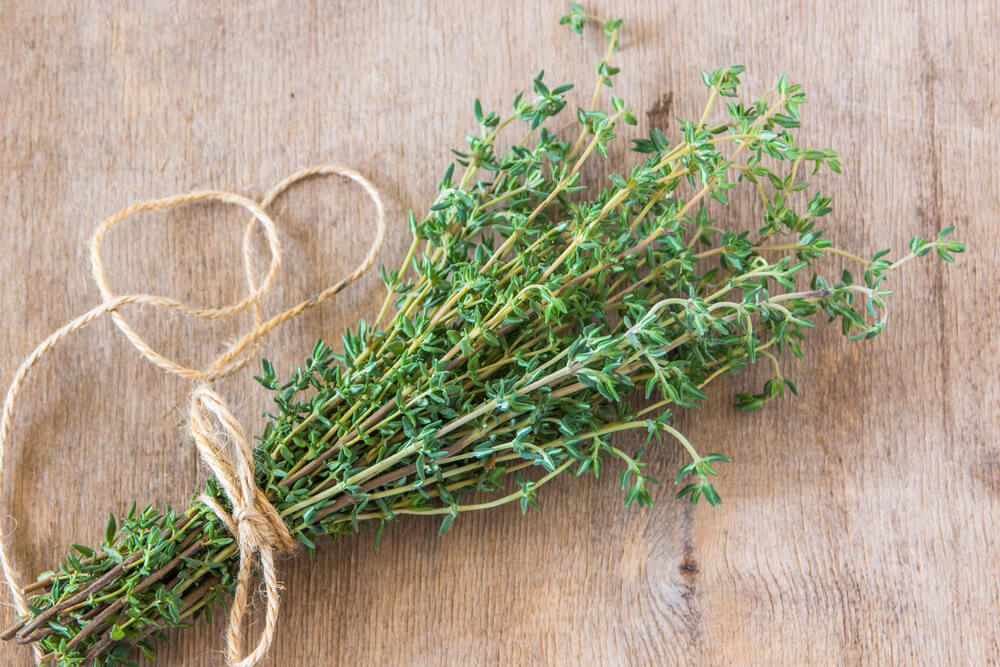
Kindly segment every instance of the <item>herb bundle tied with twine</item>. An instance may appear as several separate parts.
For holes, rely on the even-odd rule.
[[[550,120],[565,108],[570,85],[550,86],[540,73],[507,114],[473,105],[477,128],[445,172],[428,214],[408,217],[413,241],[398,270],[381,270],[388,293],[375,320],[344,333],[339,353],[321,341],[286,381],[264,360],[258,382],[274,395],[274,407],[254,446],[210,382],[240,369],[256,354],[258,340],[277,325],[334,295],[372,264],[384,231],[379,194],[361,175],[336,166],[303,171],[282,182],[260,203],[224,192],[194,193],[129,207],[101,224],[91,255],[104,303],[53,334],[22,365],[6,401],[0,433],[0,469],[17,390],[40,356],[68,334],[107,313],[147,359],[199,383],[191,399],[191,428],[199,451],[213,474],[183,510],[151,506],[110,517],[100,546],[76,545],[63,562],[21,592],[3,546],[0,557],[23,618],[2,638],[34,646],[39,660],[58,665],[129,665],[133,648],[152,658],[154,639],[231,599],[227,661],[252,666],[266,653],[279,613],[274,554],[299,546],[310,553],[323,535],[338,539],[372,525],[377,540],[387,522],[403,515],[435,515],[444,534],[462,513],[518,502],[524,512],[535,507],[540,488],[562,473],[599,475],[607,464],[618,470],[626,504],[649,505],[654,482],[643,459],[645,447],[665,439],[680,444],[690,457],[674,478],[678,497],[720,503],[713,480],[725,455],[702,451],[672,425],[672,410],[697,406],[712,380],[762,362],[774,373],[757,394],[737,394],[738,406],[751,411],[797,387],[779,371],[780,354],[801,356],[803,336],[819,319],[835,320],[850,339],[871,339],[886,323],[885,278],[902,264],[933,251],[948,261],[965,247],[943,230],[932,238],[914,237],[907,253],[892,262],[883,250],[868,260],[836,245],[819,226],[832,201],[806,180],[819,171],[841,172],[835,151],[801,147],[794,137],[806,95],[784,77],[758,98],[739,101],[740,65],[701,73],[709,98],[698,120],[679,120],[679,136],[672,141],[655,127],[632,147],[645,157],[627,173],[610,175],[605,186],[583,184],[581,167],[596,155],[605,156],[622,124],[636,124],[631,109],[614,94],[604,109],[597,103],[619,70],[612,65],[622,20],[599,21],[574,4],[563,20],[575,33],[597,21],[610,41],[589,106],[576,110],[573,132],[553,132]],[[248,298],[226,309],[195,309],[162,297],[111,293],[99,251],[106,232],[135,212],[216,199],[248,208],[254,215],[244,240]],[[373,251],[351,276],[283,314],[265,320],[259,303],[280,266],[280,245],[266,208],[294,182],[326,173],[344,174],[364,186],[379,210]],[[206,372],[183,368],[153,351],[118,313],[131,303],[151,303],[193,316],[217,318],[252,308],[257,324]],[[760,200],[763,220],[754,232],[727,229],[720,219],[734,187],[750,188]],[[255,569],[265,579],[266,625],[255,646],[244,654],[241,626]],[[261,224],[273,261],[259,282],[252,271],[251,232]],[[816,261],[830,256],[850,266],[832,280],[810,270]],[[613,434],[636,428],[647,435],[639,451],[623,451]],[[501,152],[496,139],[506,130],[521,138]],[[625,399],[636,392],[645,399],[637,409]]]

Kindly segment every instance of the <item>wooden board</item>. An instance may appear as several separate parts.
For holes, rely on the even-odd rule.
[[[524,517],[513,507],[460,519],[445,538],[437,538],[437,521],[410,520],[391,527],[378,551],[369,535],[324,548],[316,559],[285,562],[281,626],[267,664],[998,664],[1000,481],[997,307],[1000,80],[997,3],[880,2],[804,3],[769,0],[755,3],[698,2],[593,3],[596,12],[627,17],[618,90],[647,122],[675,130],[674,115],[696,116],[705,99],[697,70],[738,62],[747,64],[746,89],[760,91],[784,71],[809,91],[806,136],[841,151],[846,175],[827,184],[839,200],[831,235],[867,254],[954,223],[972,247],[955,268],[927,260],[896,279],[889,330],[870,344],[847,344],[832,329],[816,332],[804,361],[785,367],[804,395],[748,416],[732,408],[731,392],[756,387],[753,375],[718,383],[705,409],[677,420],[691,439],[737,460],[722,471],[722,508],[683,505],[664,484],[652,510],[625,510],[614,479],[564,479],[542,493],[542,511]],[[97,221],[133,201],[212,186],[257,196],[294,169],[327,160],[355,166],[378,184],[387,200],[392,233],[381,258],[394,265],[406,245],[405,210],[426,208],[452,147],[471,129],[471,98],[498,108],[544,67],[552,81],[576,81],[589,91],[604,39],[592,31],[581,40],[557,24],[563,3],[254,2],[211,8],[195,3],[7,3],[0,15],[0,271],[1,275],[0,377],[9,379],[20,360],[50,331],[100,299],[89,277],[85,245]],[[60,347],[42,364],[19,409],[0,511],[22,576],[47,568],[74,542],[96,542],[108,511],[138,500],[183,502],[203,474],[182,425],[188,384],[150,368],[104,320]],[[116,290],[155,290],[187,300],[222,303],[241,295],[238,243],[243,214],[220,206],[138,218],[109,241],[108,256]],[[303,185],[276,206],[289,267],[269,303],[272,312],[346,272],[365,253],[373,212],[356,188],[329,178]],[[269,337],[265,354],[284,369],[306,354],[320,334],[332,338],[359,316],[371,318],[382,293],[370,274],[335,301]],[[183,360],[203,361],[246,323],[204,326],[137,308],[128,314],[156,345]],[[174,634],[158,665],[222,665],[222,619]],[[266,406],[262,393],[245,374],[220,385],[249,425]],[[655,475],[668,481],[683,460],[669,445],[653,453]],[[3,645],[0,664],[26,664],[30,653]],[[751,209],[735,206],[734,225],[752,226]],[[614,169],[632,163],[619,151]]]

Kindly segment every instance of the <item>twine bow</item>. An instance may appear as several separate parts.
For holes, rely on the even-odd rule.
[[[221,191],[197,191],[134,204],[105,219],[97,228],[89,246],[92,272],[104,301],[53,332],[22,362],[7,392],[0,421],[0,491],[2,486],[6,450],[17,397],[32,367],[62,339],[109,313],[117,327],[144,358],[169,373],[197,381],[189,406],[190,428],[201,458],[219,482],[233,510],[229,513],[213,498],[203,493],[198,499],[213,511],[238,542],[240,564],[227,633],[226,661],[237,667],[252,667],[265,655],[273,640],[278,614],[280,585],[275,571],[274,554],[291,549],[295,543],[282,519],[255,482],[253,449],[244,429],[223,400],[210,386],[213,380],[233,374],[255,358],[260,339],[276,327],[329,299],[366,272],[372,266],[385,238],[385,210],[378,190],[358,172],[338,165],[320,165],[296,172],[273,187],[260,203],[237,194]],[[206,201],[215,201],[241,206],[254,216],[246,226],[242,244],[244,273],[248,287],[247,295],[236,303],[218,308],[194,307],[168,297],[145,293],[115,295],[111,289],[101,252],[105,236],[115,226],[138,213]],[[264,320],[261,299],[274,284],[281,265],[281,247],[274,222],[265,210],[295,183],[312,177],[332,174],[344,176],[361,186],[376,207],[375,238],[365,258],[349,275],[287,310]],[[251,308],[255,324],[204,370],[183,366],[153,349],[124,318],[119,310],[130,304],[146,304],[203,319],[227,318]],[[242,629],[255,561],[263,576],[266,605],[265,626],[254,649],[242,655]],[[7,538],[0,525],[0,565],[20,616],[29,614],[24,590],[17,582],[7,550]],[[258,223],[262,227],[270,258],[268,269],[259,285],[253,271],[253,230]],[[45,658],[37,645],[33,645],[38,663]],[[219,437],[214,421],[221,424],[225,439]]]

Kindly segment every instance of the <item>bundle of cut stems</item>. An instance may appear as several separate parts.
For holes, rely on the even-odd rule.
[[[565,138],[546,130],[546,122],[563,109],[570,86],[548,87],[539,74],[529,95],[517,95],[510,115],[485,112],[475,101],[476,132],[445,173],[427,216],[408,219],[413,241],[398,271],[382,271],[389,293],[375,322],[345,333],[340,354],[321,342],[285,383],[265,360],[259,382],[274,394],[275,414],[268,416],[255,453],[257,482],[298,542],[311,552],[320,536],[341,537],[404,515],[439,515],[443,533],[461,513],[518,501],[524,510],[535,506],[538,490],[562,472],[599,474],[608,460],[617,459],[626,504],[649,504],[651,483],[642,452],[617,448],[613,433],[630,429],[646,431],[646,444],[664,437],[679,442],[691,457],[677,475],[680,497],[719,503],[712,480],[723,454],[701,452],[671,425],[671,409],[696,406],[711,380],[763,360],[775,373],[759,394],[738,394],[738,405],[752,410],[796,387],[779,373],[779,354],[801,355],[801,340],[818,316],[837,321],[851,338],[872,338],[884,325],[885,273],[934,249],[945,259],[964,248],[942,232],[935,240],[915,238],[905,256],[891,264],[881,252],[868,261],[835,246],[817,225],[832,203],[803,179],[820,168],[841,172],[834,151],[800,148],[793,136],[805,95],[784,78],[752,102],[737,102],[740,66],[702,73],[709,99],[699,120],[683,121],[674,144],[656,128],[634,146],[646,158],[626,175],[611,174],[606,188],[581,185],[581,169],[595,154],[606,155],[619,124],[636,122],[622,100],[612,95],[608,111],[597,109],[599,94],[618,70],[610,65],[622,22],[607,21],[609,44],[590,106],[577,112],[578,131]],[[164,629],[186,625],[232,591],[238,564],[233,536],[205,505],[195,499],[182,511],[151,507],[111,518],[100,547],[80,547],[30,587],[33,613],[7,632],[4,639],[40,645],[48,661],[62,665],[125,663],[133,646],[150,655],[153,641]],[[740,184],[759,195],[763,220],[754,233],[725,230],[715,218],[727,210],[729,191]],[[857,267],[859,282],[846,269],[837,281],[804,275],[816,260],[831,255]],[[523,138],[499,155],[497,136],[520,125]],[[213,477],[204,491],[228,510],[229,501]],[[589,18],[575,7],[566,20],[577,32]],[[635,391],[648,399],[637,409],[624,399]]]

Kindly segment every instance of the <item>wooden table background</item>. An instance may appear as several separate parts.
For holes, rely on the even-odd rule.
[[[703,449],[727,451],[737,462],[722,469],[720,509],[674,501],[669,483],[657,488],[654,510],[624,509],[614,473],[601,480],[564,478],[541,493],[542,512],[522,517],[516,506],[460,519],[445,538],[437,538],[437,520],[407,520],[391,527],[378,551],[369,533],[281,566],[285,583],[280,628],[267,664],[998,664],[1000,469],[996,331],[1000,97],[996,2],[749,2],[589,2],[597,13],[626,16],[617,89],[636,110],[643,130],[650,121],[675,131],[674,115],[696,116],[705,98],[697,70],[739,62],[747,64],[746,90],[760,92],[784,71],[809,91],[805,136],[841,151],[846,174],[822,181],[840,203],[828,225],[834,238],[867,254],[954,223],[972,248],[955,267],[924,260],[895,278],[889,330],[873,343],[847,343],[831,328],[815,333],[803,362],[786,365],[804,394],[748,416],[732,408],[732,392],[759,386],[761,375],[719,381],[703,411],[679,416],[680,427]],[[326,160],[355,166],[382,188],[392,231],[381,259],[394,266],[408,241],[405,210],[425,210],[452,148],[471,127],[471,99],[502,107],[543,67],[551,81],[574,81],[589,92],[605,39],[592,29],[581,40],[557,24],[564,3],[450,2],[251,2],[208,8],[195,1],[175,3],[7,3],[0,15],[0,274],[0,377],[7,379],[38,340],[100,298],[89,277],[85,246],[97,221],[132,202],[190,189],[216,187],[256,196],[295,169]],[[109,510],[121,511],[134,499],[182,503],[203,474],[182,425],[187,384],[150,368],[104,320],[59,347],[39,368],[18,414],[0,513],[24,578],[48,567],[74,542],[96,543]],[[115,289],[160,291],[186,300],[224,302],[240,296],[238,241],[244,214],[224,207],[199,207],[136,219],[108,242]],[[346,272],[366,252],[374,211],[355,187],[322,178],[297,188],[276,207],[289,261],[269,304],[272,312]],[[382,291],[373,272],[328,305],[270,336],[265,354],[284,370],[303,357],[319,334],[336,341],[343,326],[373,315]],[[160,348],[185,361],[204,361],[248,322],[205,326],[139,308],[128,313]],[[172,635],[158,665],[220,665],[224,614]],[[246,374],[220,384],[246,423],[256,426],[267,400]],[[683,461],[679,449],[666,445],[652,453],[654,474],[668,481]],[[29,652],[3,646],[0,664],[27,664]],[[753,225],[751,209],[736,205],[732,224]],[[620,150],[611,160],[619,171],[629,158]]]

